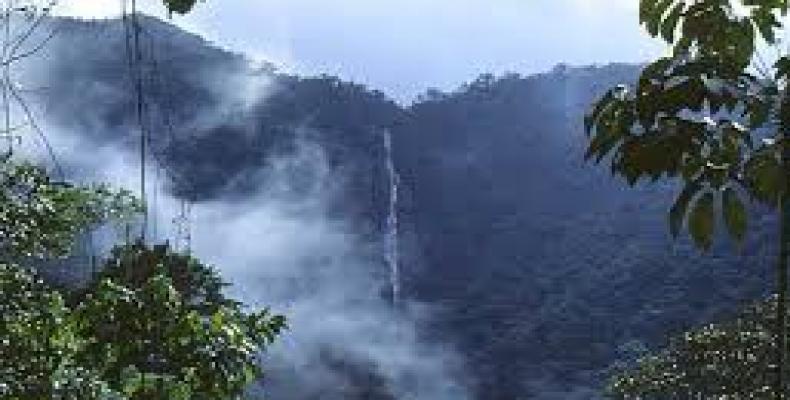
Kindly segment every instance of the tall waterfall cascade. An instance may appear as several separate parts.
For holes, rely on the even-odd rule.
[[[390,270],[390,280],[392,300],[393,304],[397,304],[400,296],[400,281],[398,240],[399,236],[398,206],[399,182],[400,179],[395,168],[393,156],[392,143],[392,138],[389,130],[383,130],[383,139],[386,155],[386,164],[389,186],[389,197],[388,212],[386,220],[384,243],[384,252],[385,260]]]

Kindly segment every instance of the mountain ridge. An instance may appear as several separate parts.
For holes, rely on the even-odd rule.
[[[596,398],[606,368],[619,357],[618,346],[636,339],[657,347],[666,335],[738,309],[737,305],[766,294],[773,248],[762,245],[770,223],[757,218],[759,229],[747,240],[742,254],[735,254],[720,242],[708,256],[699,255],[685,238],[673,243],[667,232],[665,215],[675,190],[671,184],[639,185],[634,191],[609,176],[608,167],[584,162],[582,116],[591,103],[611,86],[635,80],[642,66],[623,64],[583,67],[560,66],[539,75],[484,75],[448,93],[427,90],[421,100],[405,108],[379,91],[328,76],[301,77],[253,67],[245,57],[217,48],[166,23],[152,30],[161,33],[145,57],[159,62],[146,64],[148,113],[153,121],[153,146],[159,160],[176,177],[167,188],[173,195],[203,203],[244,200],[260,189],[274,160],[297,153],[304,142],[319,146],[327,162],[326,176],[296,168],[288,176],[286,199],[309,196],[315,183],[327,186],[337,195],[325,201],[329,218],[347,221],[372,245],[369,267],[380,282],[387,281],[379,243],[385,229],[389,189],[380,129],[392,131],[395,165],[403,183],[399,208],[404,296],[435,310],[428,321],[420,321],[420,337],[458,349],[471,373],[472,397],[483,400]],[[50,47],[46,63],[31,66],[29,75],[50,88],[44,105],[49,125],[89,143],[133,149],[137,140],[120,20],[97,22],[71,21]],[[333,354],[326,362],[349,373],[355,386],[375,385],[344,393],[384,393],[388,382],[365,360],[351,367]]]

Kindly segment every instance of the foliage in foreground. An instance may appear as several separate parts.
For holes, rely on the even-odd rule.
[[[115,249],[103,273],[75,309],[81,335],[92,338],[82,358],[85,364],[101,368],[104,378],[114,387],[121,387],[125,373],[132,365],[136,374],[145,374],[151,387],[140,390],[155,391],[157,384],[165,382],[190,399],[215,399],[234,398],[242,394],[245,387],[262,374],[258,358],[260,351],[272,342],[285,325],[283,316],[270,314],[268,309],[245,314],[241,304],[225,297],[220,291],[226,285],[215,270],[188,256],[172,252],[168,246],[156,246],[152,249],[139,244]]]
[[[734,319],[707,325],[671,339],[666,347],[659,351],[640,358],[630,365],[622,365],[609,382],[605,392],[613,399],[664,399],[671,398],[716,399],[772,399],[774,395],[772,387],[776,380],[776,369],[770,364],[775,358],[776,345],[773,330],[775,326],[776,297],[750,306]]]
[[[787,1],[759,0],[645,0],[640,3],[640,20],[652,37],[661,38],[672,48],[671,55],[657,59],[643,69],[636,86],[619,85],[611,89],[594,105],[585,119],[585,130],[590,136],[586,158],[610,163],[612,173],[622,176],[632,185],[642,179],[655,181],[664,177],[682,179],[683,187],[669,213],[670,232],[676,236],[685,225],[696,244],[705,249],[711,247],[716,221],[715,214],[720,210],[726,230],[738,241],[742,241],[747,229],[747,210],[743,199],[755,200],[769,207],[778,207],[786,189],[782,160],[786,142],[781,139],[789,123],[790,103],[782,101],[790,68],[790,56],[781,57],[771,69],[751,69],[760,43],[777,44],[777,36],[785,30],[777,15],[788,13]],[[748,10],[743,16],[735,12],[739,6]]]
[[[63,294],[47,286],[34,271],[20,266],[29,261],[68,256],[78,234],[108,222],[127,222],[145,208],[127,191],[111,191],[106,186],[78,187],[52,180],[44,169],[28,163],[16,163],[6,158],[0,162],[0,346],[0,397],[4,399],[236,399],[241,397],[246,386],[262,374],[258,355],[285,326],[284,318],[268,311],[244,312],[242,304],[225,297],[222,290],[226,285],[215,270],[188,256],[172,252],[167,245],[150,248],[141,243],[116,248],[102,273],[83,291]],[[184,14],[191,10],[197,0],[163,0],[169,11]]]
[[[171,252],[167,246],[148,247],[137,244],[117,248],[105,271],[90,288],[72,296],[73,307],[69,307],[61,294],[49,288],[30,271],[11,265],[0,265],[0,307],[4,320],[0,329],[0,392],[4,398],[35,399],[106,399],[117,398],[140,399],[234,399],[242,395],[246,386],[262,374],[258,355],[285,326],[284,318],[265,310],[249,313],[242,311],[242,304],[225,298],[218,290],[225,285],[214,270],[187,256]]]
[[[777,305],[774,309],[774,342],[765,338],[756,345],[753,337],[740,338],[740,329],[720,327],[674,344],[666,354],[644,360],[638,369],[644,373],[620,384],[626,386],[632,384],[646,395],[663,389],[679,398],[689,398],[689,393],[701,393],[707,396],[722,392],[732,392],[739,396],[769,397],[769,386],[773,387],[772,397],[779,399],[787,392],[787,333],[786,312],[790,242],[790,142],[786,137],[790,129],[790,55],[783,55],[771,66],[763,66],[757,50],[762,44],[779,45],[778,39],[786,30],[783,20],[790,10],[787,0],[640,0],[639,19],[652,37],[662,39],[671,49],[670,55],[654,60],[643,69],[636,86],[618,85],[607,92],[593,107],[585,119],[585,129],[590,138],[586,158],[610,163],[612,173],[624,177],[631,186],[642,179],[680,178],[682,188],[669,212],[669,231],[676,237],[685,226],[696,245],[705,250],[711,248],[719,221],[737,242],[742,242],[748,230],[748,199],[775,210],[779,227],[776,271]],[[767,366],[767,359],[774,362],[772,374],[765,370],[740,382],[750,362]],[[776,351],[769,353],[764,343],[773,343]]]
[[[193,8],[197,2],[197,0],[163,0],[164,4],[170,13],[185,14],[189,13]]]
[[[143,210],[143,205],[126,190],[113,191],[106,186],[84,187],[74,186],[52,180],[44,169],[33,164],[5,161],[0,164],[0,256],[4,259],[17,261],[27,258],[41,259],[66,256],[72,248],[76,237],[82,232],[103,223],[128,221],[135,215]]]
[[[60,294],[51,290],[31,272],[15,265],[0,264],[0,312],[3,320],[0,326],[0,397],[10,399],[104,399],[117,398],[118,394],[111,391],[106,383],[101,380],[96,372],[79,365],[76,360],[86,341],[77,336],[73,317]]]
[[[127,221],[143,209],[141,205],[128,191],[112,191],[105,187],[76,187],[52,181],[44,169],[28,164],[17,164],[7,161],[0,164],[0,328],[0,399],[239,399],[246,386],[262,374],[258,356],[285,326],[284,318],[267,311],[245,312],[242,304],[226,297],[222,292],[226,285],[216,270],[189,256],[173,252],[167,245],[150,247],[139,243],[115,248],[102,271],[86,288],[76,292],[58,292],[41,281],[34,269],[22,267],[33,260],[68,256],[77,235],[98,225],[112,221]]]

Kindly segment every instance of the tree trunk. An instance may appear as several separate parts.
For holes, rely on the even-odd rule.
[[[788,253],[788,246],[790,242],[790,194],[788,190],[790,186],[790,142],[785,139],[790,132],[790,97],[785,93],[782,98],[779,112],[781,145],[781,163],[783,175],[783,186],[778,202],[779,212],[779,233],[780,237],[779,252],[777,263],[777,306],[776,310],[777,358],[777,380],[774,394],[776,399],[785,399],[787,346],[786,304],[788,277],[787,265]]]
[[[777,381],[775,391],[775,399],[780,400],[785,398],[784,394],[786,381],[785,377],[786,373],[787,333],[786,320],[786,309],[787,281],[788,277],[786,264],[788,249],[788,235],[790,232],[790,225],[788,220],[790,208],[790,203],[783,198],[787,197],[782,195],[783,199],[780,212],[780,246],[777,267],[777,303],[776,314],[777,354]]]

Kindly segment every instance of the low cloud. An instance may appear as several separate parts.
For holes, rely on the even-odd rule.
[[[342,191],[343,176],[329,168],[323,148],[304,138],[290,152],[273,156],[259,172],[247,175],[256,181],[258,191],[247,197],[235,196],[194,204],[190,218],[193,253],[206,262],[216,266],[233,285],[228,292],[252,308],[268,307],[287,316],[290,327],[266,353],[265,364],[268,373],[263,384],[251,388],[272,398],[300,400],[310,398],[334,399],[373,398],[404,400],[463,400],[469,398],[462,360],[452,348],[440,343],[428,343],[420,338],[418,326],[432,315],[428,306],[406,302],[396,310],[386,298],[388,279],[380,243],[370,241],[354,231],[353,222],[336,216],[329,217],[328,206]],[[92,132],[75,131],[39,120],[70,180],[83,183],[104,182],[138,192],[140,180],[139,156],[127,142],[91,141]],[[165,192],[166,174],[151,161],[147,166],[148,201],[151,208],[148,230],[150,240],[176,242],[177,229],[173,221],[180,211],[180,200]],[[53,162],[35,141],[25,140],[17,155],[49,166]],[[96,246],[105,252],[122,233],[98,235]],[[138,133],[131,127],[105,128],[122,130],[119,136],[134,137]]]
[[[287,316],[291,327],[266,354],[267,377],[263,386],[252,388],[276,399],[332,399],[463,400],[469,398],[463,363],[455,351],[444,344],[424,341],[417,327],[432,316],[429,306],[405,302],[397,309],[387,302],[388,283],[381,243],[354,230],[356,223],[329,210],[343,193],[344,174],[329,167],[324,149],[295,127],[296,146],[272,156],[258,171],[242,174],[255,189],[248,195],[221,196],[193,205],[190,221],[193,254],[220,269],[224,278],[233,283],[230,294],[254,308],[268,307]],[[125,83],[107,79],[101,85],[87,77],[52,75],[74,60],[81,60],[79,51],[110,51],[98,45],[73,50],[56,41],[44,62],[18,68],[27,87],[80,80],[78,95],[66,85],[58,85],[46,93],[46,102],[30,96],[30,106],[55,153],[54,160],[33,132],[26,131],[22,146],[16,149],[19,159],[31,159],[54,169],[56,163],[62,165],[68,180],[79,183],[104,182],[139,193],[141,163],[136,149],[139,136]],[[196,80],[212,97],[211,105],[181,119],[196,131],[210,131],[213,126],[246,114],[252,105],[265,100],[272,90],[270,79],[230,68],[205,68]],[[147,236],[152,241],[177,240],[177,228],[173,221],[181,209],[181,200],[169,193],[168,169],[151,158],[146,161],[147,190],[150,212]],[[120,236],[105,232],[97,238],[97,247],[105,251]],[[168,110],[151,103],[148,116],[159,121]],[[100,54],[96,65],[86,65],[86,72],[102,66]],[[21,110],[15,109],[14,121],[22,121]]]
[[[408,306],[400,312],[383,299],[387,280],[377,278],[384,267],[376,243],[365,243],[346,221],[328,218],[324,208],[335,190],[330,183],[339,181],[328,168],[319,147],[302,141],[294,153],[278,157],[263,175],[259,194],[239,202],[217,201],[198,205],[195,211],[195,252],[204,259],[222,266],[222,271],[235,282],[234,294],[249,304],[270,305],[287,315],[292,327],[270,351],[268,361],[270,375],[267,382],[272,398],[307,398],[346,399],[361,390],[377,391],[394,399],[464,399],[469,397],[454,375],[461,372],[461,363],[450,350],[438,344],[420,343],[414,320],[428,316],[416,306]],[[303,180],[297,189],[292,183]]]

